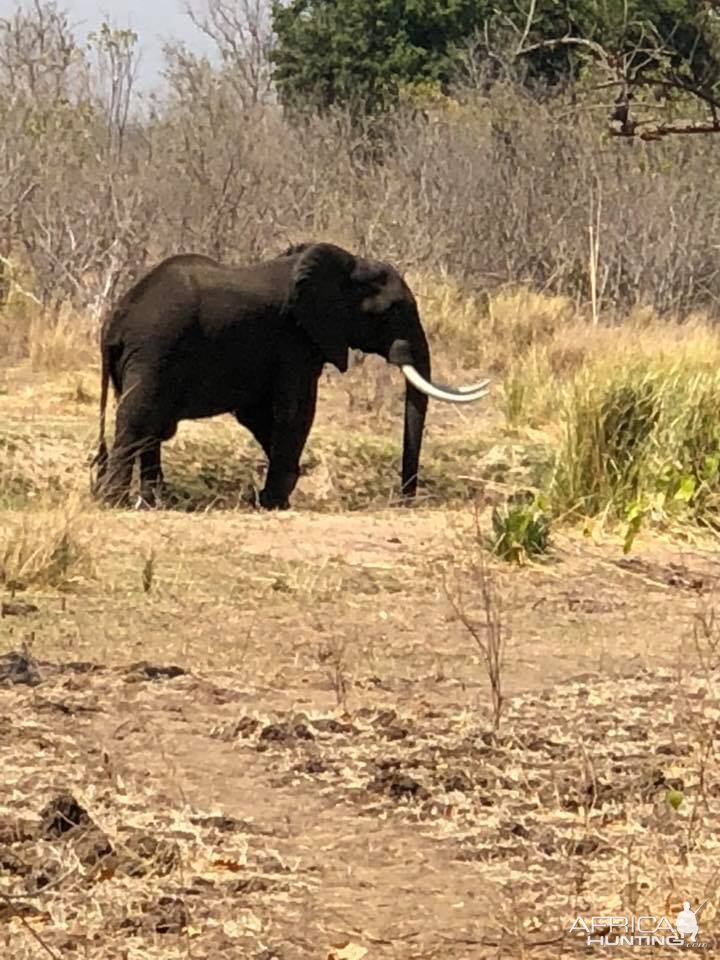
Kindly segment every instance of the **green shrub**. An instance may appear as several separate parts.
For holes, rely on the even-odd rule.
[[[493,533],[492,550],[496,555],[510,562],[522,564],[533,558],[547,553],[550,543],[550,519],[545,501],[541,497],[525,492],[520,492],[510,496],[503,505],[494,508],[492,515],[492,523]]]

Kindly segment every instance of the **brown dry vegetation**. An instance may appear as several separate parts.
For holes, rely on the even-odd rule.
[[[510,87],[460,91],[455,101],[395,116],[382,148],[341,115],[289,124],[273,104],[238,98],[238,76],[169,49],[165,102],[133,100],[127,48],[94,46],[68,57],[67,25],[53,20],[0,48],[0,264],[0,943],[3,957],[171,958],[398,958],[561,957],[590,953],[566,928],[578,913],[676,914],[683,900],[708,901],[700,918],[701,939],[717,947],[717,824],[720,811],[718,579],[720,348],[712,313],[720,291],[717,250],[718,205],[707,186],[718,173],[717,151],[709,141],[620,144],[601,138],[583,91],[541,103]],[[397,371],[369,357],[343,377],[327,373],[291,512],[261,515],[243,504],[262,472],[261,452],[231,418],[183,424],[164,455],[177,506],[153,513],[99,509],[87,496],[98,406],[97,322],[113,292],[162,255],[193,249],[239,262],[276,254],[288,241],[325,239],[396,261],[419,298],[439,381],[494,376],[491,402],[462,409],[431,405],[417,505],[395,508],[403,395]],[[527,502],[513,513],[517,493],[532,496],[550,529],[550,549],[530,563],[508,565],[490,550],[500,524],[520,561],[531,554]]]
[[[402,390],[393,369],[372,358],[322,382],[318,419],[304,457],[305,471],[288,514],[260,514],[242,505],[242,493],[258,479],[262,458],[254,443],[229,418],[183,425],[165,454],[168,480],[181,497],[177,508],[153,513],[97,509],[87,498],[88,462],[95,440],[98,376],[87,338],[70,325],[48,345],[37,328],[27,361],[3,368],[0,558],[2,652],[0,731],[4,791],[0,819],[0,942],[12,960],[79,952],[89,957],[293,957],[356,956],[444,958],[582,955],[585,949],[566,929],[577,913],[678,913],[682,899],[709,900],[700,919],[703,939],[715,944],[718,688],[718,638],[714,615],[720,574],[711,530],[667,516],[663,526],[642,531],[629,558],[622,555],[623,526],[608,510],[580,523],[554,520],[551,554],[540,563],[513,568],[485,553],[491,509],[519,488],[550,489],[552,457],[564,448],[566,400],[591,383],[600,389],[637,360],[669,382],[675,369],[707,371],[719,349],[702,316],[679,328],[644,311],[619,326],[594,325],[568,301],[515,288],[478,300],[445,278],[415,272],[409,279],[421,298],[441,379],[495,371],[492,403],[470,409],[431,407],[420,502],[411,511],[388,507],[397,488]],[[488,612],[501,638],[502,714],[495,734],[486,660],[475,637],[488,638]],[[684,797],[677,811],[667,801],[675,789]]]

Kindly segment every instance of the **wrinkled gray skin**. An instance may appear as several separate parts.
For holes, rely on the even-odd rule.
[[[228,267],[204,256],[180,255],[161,262],[122,297],[104,323],[101,335],[102,383],[96,493],[113,504],[127,503],[134,461],[140,459],[141,502],[158,503],[162,489],[161,443],[174,435],[179,421],[230,412],[255,436],[268,457],[269,467],[259,503],[266,508],[286,508],[299,476],[299,460],[314,418],[318,380],[325,361],[346,372],[349,348],[379,354],[395,365],[411,363],[430,380],[429,350],[414,297],[395,269],[386,263],[358,257],[325,242],[295,246],[276,259],[246,267]],[[406,392],[401,492],[407,497],[414,496],[428,398],[407,383]],[[103,434],[109,381],[118,400],[114,443],[109,456]]]

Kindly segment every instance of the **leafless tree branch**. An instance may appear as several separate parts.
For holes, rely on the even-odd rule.
[[[204,0],[204,8],[200,8],[195,4],[187,1],[185,9],[189,18],[198,29],[214,42],[242,104],[247,107],[271,100],[272,80],[269,58],[273,37],[268,0]]]

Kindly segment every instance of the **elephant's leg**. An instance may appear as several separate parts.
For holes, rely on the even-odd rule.
[[[140,496],[143,503],[152,506],[159,506],[162,502],[164,490],[164,482],[161,463],[161,445],[160,440],[148,440],[140,451]]]
[[[249,410],[235,411],[235,417],[241,425],[249,430],[260,445],[269,461],[271,449],[273,429],[273,414],[271,401],[268,399],[267,403],[258,406]],[[242,495],[243,502],[253,506],[257,506],[257,487],[252,483]]]
[[[262,447],[266,455],[270,459],[274,419],[271,401],[268,400],[267,404],[245,411],[236,411],[235,416],[239,423],[250,430],[256,440]]]
[[[139,457],[141,461],[141,497],[146,500],[146,493],[161,480],[160,441],[170,438],[174,432],[174,425],[168,426],[170,418],[159,402],[144,389],[141,381],[137,381],[124,391],[117,408],[115,438],[109,458],[102,492],[105,499],[114,504],[125,504],[128,500],[134,463]]]
[[[299,477],[299,463],[302,452],[314,419],[317,393],[317,378],[307,385],[305,394],[299,403],[293,405],[293,412],[289,415],[277,414],[273,426],[269,457],[269,466],[264,488],[260,494],[260,505],[268,509],[287,509],[289,505],[289,497],[296,485]]]
[[[108,459],[107,468],[100,491],[103,498],[112,505],[118,506],[127,504],[129,495],[133,469],[135,461],[142,448],[143,443],[142,439],[128,429],[118,426],[112,449]]]

